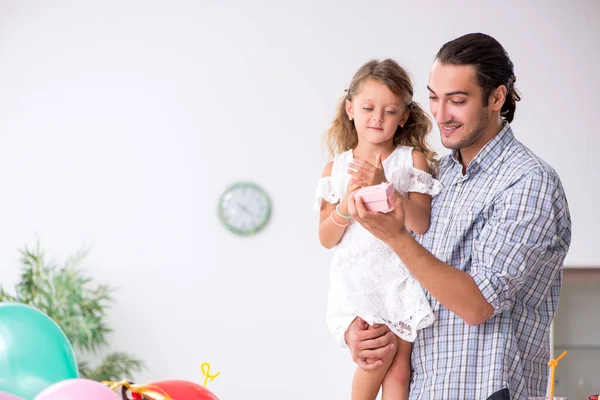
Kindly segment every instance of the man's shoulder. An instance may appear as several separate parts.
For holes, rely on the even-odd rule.
[[[515,138],[504,150],[502,160],[499,164],[499,175],[510,176],[513,180],[517,180],[536,177],[547,178],[559,184],[560,178],[556,170],[546,161],[523,143]]]

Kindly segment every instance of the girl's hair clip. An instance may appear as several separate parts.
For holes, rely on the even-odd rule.
[[[416,104],[414,102],[410,102],[407,107],[409,108],[407,109],[412,109],[416,108]]]

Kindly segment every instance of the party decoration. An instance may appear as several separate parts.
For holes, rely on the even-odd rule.
[[[43,390],[58,382],[69,379],[78,378],[77,366],[73,350],[69,341],[61,329],[50,317],[33,307],[18,303],[0,303],[0,392],[4,392],[30,400]]]
[[[212,381],[220,374],[220,370],[213,374],[210,373],[210,364],[204,361],[200,368],[205,378],[203,386],[190,382],[182,380],[169,380],[157,382],[150,384],[135,384],[125,380],[116,382],[104,381],[101,383],[117,393],[119,389],[123,400],[135,399],[156,400],[219,400],[212,392],[205,388],[208,380]]]
[[[550,390],[549,397],[550,399],[554,399],[555,374],[556,366],[557,368],[559,362],[567,353],[567,351],[564,351],[558,358],[548,361],[548,365],[551,369]]]
[[[8,393],[2,392],[0,392],[0,400],[25,400],[22,398]]]
[[[107,385],[112,390],[116,391],[121,387],[121,394],[123,399],[127,399],[127,392],[131,393],[134,399],[138,399],[147,398],[153,400],[173,400],[165,391],[158,387],[151,385],[146,385],[134,384],[126,380],[123,380],[118,382],[103,381],[102,384]]]
[[[104,385],[98,382],[86,379],[69,379],[57,383],[43,390],[34,400],[117,400],[118,396],[114,392]]]
[[[202,372],[205,377],[203,385],[205,388],[208,380],[212,381],[220,374],[220,370],[214,375],[210,375],[210,364],[207,362],[205,362],[201,364],[201,370]]]
[[[152,385],[161,388],[175,400],[183,399],[188,400],[220,400],[213,393],[204,387],[191,382],[180,380],[169,380],[152,383]]]
[[[117,382],[103,381],[102,384],[115,391],[120,391],[123,400],[134,399],[161,400],[219,400],[214,394],[204,387],[191,382],[180,380],[170,380],[157,382],[150,384],[135,384],[124,380]]]

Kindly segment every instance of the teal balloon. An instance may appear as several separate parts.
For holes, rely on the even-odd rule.
[[[0,303],[0,391],[22,397],[26,400],[33,400],[35,396],[49,386],[66,379],[78,378],[78,372],[76,360],[71,344],[62,330],[50,317],[35,308],[23,304],[13,303]]]

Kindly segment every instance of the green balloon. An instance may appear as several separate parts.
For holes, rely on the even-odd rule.
[[[4,392],[19,396],[27,400],[33,400],[36,395],[46,388],[63,380],[79,377],[76,361],[72,347],[65,334],[53,320],[37,309],[24,304],[12,303],[0,303],[0,392]]]

